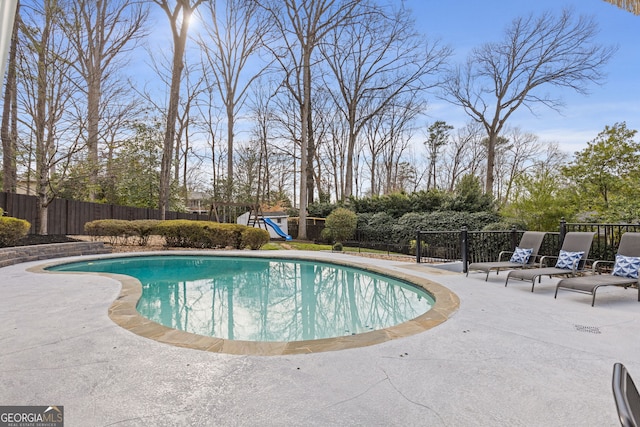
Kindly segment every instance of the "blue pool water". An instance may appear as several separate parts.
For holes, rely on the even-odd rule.
[[[165,326],[197,334],[235,340],[284,342],[344,336],[390,327],[414,318],[428,311],[434,303],[433,298],[425,291],[402,281],[360,269],[319,262],[270,258],[214,256],[163,256],[111,258],[60,265],[48,268],[53,271],[100,272],[124,274],[137,278],[142,284],[143,293],[136,308],[142,315]]]

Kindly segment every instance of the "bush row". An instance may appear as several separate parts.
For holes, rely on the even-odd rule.
[[[14,246],[19,240],[26,236],[31,226],[29,222],[21,219],[3,216],[4,212],[0,208],[0,247]]]
[[[482,230],[488,225],[499,221],[499,215],[491,212],[473,212],[438,211],[427,213],[408,213],[397,219],[385,212],[377,213],[364,213],[358,214],[358,236],[360,241],[403,243],[413,240],[418,229],[425,231],[454,231],[466,227],[470,230]]]
[[[97,220],[85,224],[85,232],[93,238],[106,237],[111,244],[129,244],[132,239],[140,245],[147,245],[151,235],[158,235],[164,238],[165,246],[170,247],[193,248],[219,248],[232,247],[238,249],[248,248],[255,250],[260,248],[270,240],[269,233],[265,230],[237,224],[226,224],[208,221],[174,220],[159,221],[155,220],[138,220],[134,221],[116,220]]]

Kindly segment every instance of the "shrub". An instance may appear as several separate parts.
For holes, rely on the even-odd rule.
[[[391,228],[390,236],[387,238],[396,242],[407,242],[415,238],[417,230],[428,231],[454,231],[459,230],[463,227],[467,227],[470,230],[481,230],[487,225],[499,221],[499,215],[489,212],[477,212],[473,213],[448,211],[438,211],[424,214],[418,213],[409,213],[402,216]]]
[[[134,231],[136,236],[138,239],[138,244],[141,246],[147,246],[149,241],[150,237],[156,233],[157,225],[162,221],[158,220],[133,220],[131,226],[132,224],[132,231]]]
[[[147,245],[151,235],[157,234],[164,238],[166,247],[201,248],[219,248],[232,247],[236,249],[242,249],[248,246],[255,251],[270,241],[269,233],[265,230],[253,228],[238,224],[229,224],[206,221],[180,220],[136,220],[132,221],[120,220],[97,220],[85,224],[85,232],[93,238],[101,236],[109,238],[111,244],[126,244],[129,238],[133,237],[137,238],[137,243],[141,245]]]
[[[252,250],[257,250],[270,241],[270,237],[269,232],[263,229],[251,227],[248,227],[242,231],[242,240],[244,247],[248,246]]]
[[[334,210],[339,206],[331,203],[325,203],[317,202],[308,205],[307,210],[309,217],[319,217],[324,218],[330,214]]]
[[[350,238],[354,235],[357,225],[357,215],[352,211],[345,208],[336,208],[326,219],[323,234],[330,236],[336,241],[342,242]]]
[[[358,215],[358,230],[360,233],[360,240],[372,242],[381,242],[389,240],[391,230],[393,225],[396,221],[392,216],[385,212],[380,212],[373,214],[367,213]]]
[[[225,247],[230,246],[236,249],[242,249],[246,246],[243,242],[242,234],[245,229],[250,228],[241,224],[221,223],[209,223],[214,225],[207,228],[213,244],[213,247]]]
[[[177,220],[167,220],[159,223],[156,227],[157,233],[165,238],[165,245],[169,247],[214,248],[231,246],[237,249],[242,249],[245,245],[243,244],[242,233],[247,227],[243,225],[235,224],[226,224],[207,221]]]
[[[103,220],[97,220],[85,223],[84,229],[86,233],[94,239],[94,240],[99,237],[106,237],[111,245],[126,244],[131,236],[136,235],[135,227],[133,226],[131,221],[111,219],[105,219]]]
[[[341,252],[343,251],[343,247],[342,243],[338,242],[337,242],[333,245],[332,250],[337,252]]]
[[[24,220],[12,217],[0,216],[0,247],[13,246],[22,238],[26,236],[31,226],[30,223]]]
[[[208,248],[213,247],[212,233],[209,232],[210,227],[214,227],[216,223],[208,222],[200,222],[188,220],[166,220],[159,223],[156,227],[157,233],[165,239],[165,245],[169,247],[185,247]]]

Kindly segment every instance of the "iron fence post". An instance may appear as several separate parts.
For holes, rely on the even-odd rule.
[[[416,262],[419,263],[421,262],[421,233],[419,228],[416,233],[416,249],[415,247],[416,253]]]
[[[460,234],[460,243],[461,251],[462,265],[463,273],[467,273],[468,269],[468,231],[467,227],[462,227]]]
[[[517,231],[516,226],[512,226],[511,235],[511,250],[514,251],[517,246],[518,241],[517,236]]]
[[[567,230],[567,225],[566,221],[564,217],[562,217],[560,222],[559,239],[559,247],[561,247],[563,243]]]

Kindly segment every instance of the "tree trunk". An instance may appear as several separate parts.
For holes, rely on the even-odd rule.
[[[234,129],[234,114],[235,106],[231,98],[232,95],[228,95],[229,97],[226,107],[227,123],[227,182],[226,197],[228,202],[232,202],[233,192],[233,171]],[[226,93],[231,94],[231,91]]]
[[[298,239],[303,240],[307,240],[307,229],[306,225],[307,213],[307,191],[308,193],[307,182],[308,154],[308,119],[310,112],[311,82],[311,73],[310,62],[311,52],[307,49],[303,49],[303,99],[301,125],[301,139],[300,190],[299,222],[298,235]]]
[[[350,105],[349,108],[349,133],[347,151],[347,157],[345,175],[345,180],[343,200],[353,195],[354,154],[357,135],[355,131],[356,112],[354,106]]]
[[[352,132],[350,132],[349,136],[347,152],[347,159],[345,169],[345,178],[343,200],[353,195],[353,184],[354,158],[354,154],[356,135]]]
[[[45,131],[47,124],[46,110],[47,94],[47,86],[48,80],[46,67],[48,48],[48,41],[51,30],[51,19],[47,12],[45,20],[45,25],[42,31],[38,53],[36,92],[36,109],[34,119],[34,135],[36,143],[36,192],[38,196],[39,222],[36,233],[46,235],[47,233],[47,221],[46,217],[47,193],[49,168],[47,160],[48,154],[48,149],[45,138]]]
[[[36,228],[39,230],[37,234],[44,235],[48,235],[48,211],[47,198],[45,193],[44,200],[40,194],[37,201],[38,213],[38,223]]]
[[[308,146],[307,167],[306,171],[307,177],[307,200],[308,204],[314,203],[314,190],[315,184],[313,167],[316,151],[314,136],[314,132],[312,119],[311,108],[308,108]]]
[[[487,166],[485,188],[485,193],[493,198],[494,173],[495,161],[495,147],[498,136],[497,132],[490,131],[488,136],[487,157]]]
[[[92,202],[96,200],[96,190],[98,183],[98,174],[99,170],[98,161],[98,136],[100,116],[99,109],[101,94],[101,82],[102,78],[100,69],[95,68],[89,72],[90,78],[89,80],[87,101],[88,105],[87,128],[87,142],[89,174],[89,198]]]
[[[159,198],[159,208],[162,220],[166,219],[166,213],[169,208],[169,202],[173,152],[176,134],[175,129],[178,113],[181,77],[184,66],[183,60],[187,36],[186,29],[178,34],[174,34],[174,55],[172,67],[172,75],[166,127],[163,144],[163,153],[161,163]],[[191,16],[189,9],[185,9],[183,13],[183,27]]]
[[[17,19],[13,27],[11,41],[3,108],[2,121],[0,132],[0,137],[2,141],[3,165],[3,191],[15,194],[17,185],[16,151],[17,145],[17,118],[16,114],[17,106],[17,97],[16,58],[18,27]],[[19,5],[17,5],[16,16],[18,15]]]
[[[376,179],[377,179],[375,170],[377,166],[376,157],[376,155],[372,154],[371,163],[371,195],[372,197],[376,195],[377,195],[376,188]]]

